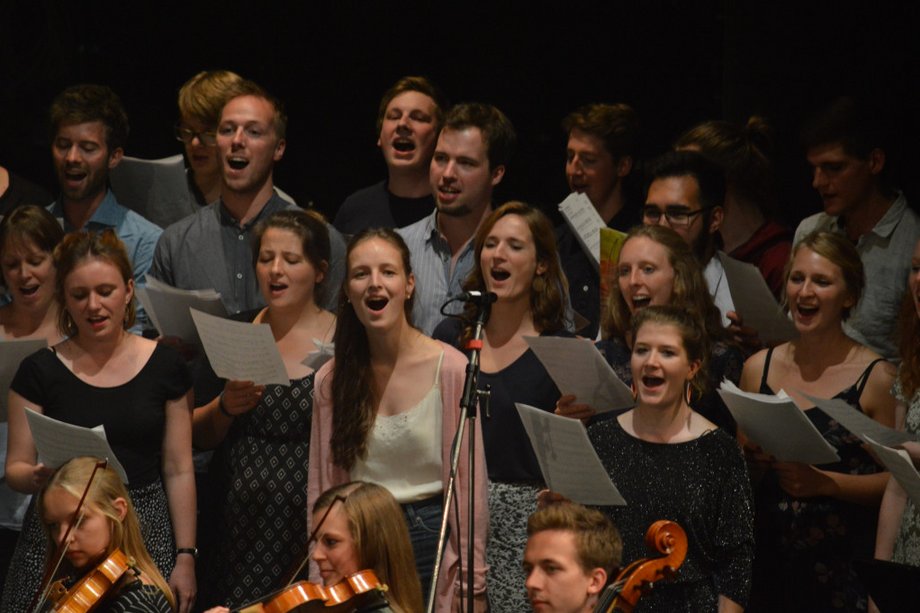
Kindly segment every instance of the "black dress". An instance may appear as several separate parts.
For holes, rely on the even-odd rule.
[[[748,476],[741,452],[735,440],[720,430],[709,432],[691,441],[674,444],[660,444],[643,441],[626,433],[615,418],[590,425],[588,431],[589,437],[612,480],[627,502],[625,507],[605,507],[623,538],[623,564],[650,556],[644,544],[644,533],[653,522],[663,519],[675,521],[687,532],[688,554],[674,581],[657,583],[650,594],[641,598],[635,611],[688,612],[716,611],[720,593],[744,607],[750,590],[753,547],[751,494]]]
[[[828,497],[794,498],[780,488],[775,472],[769,471],[757,487],[755,531],[757,542],[754,572],[755,588],[752,596],[751,611],[863,611],[867,609],[867,593],[852,565],[854,558],[873,558],[878,508],[846,502]],[[882,470],[862,447],[862,441],[818,408],[803,412],[828,442],[836,449],[841,461],[819,466],[820,470],[855,475],[873,474]],[[859,399],[873,368],[882,358],[870,363],[855,383],[835,396],[861,411]],[[761,393],[774,394],[766,382],[772,355],[772,349],[767,352],[760,388]]]
[[[236,418],[226,437],[216,451],[209,470],[214,477],[211,499],[216,510],[216,543],[210,552],[206,552],[200,570],[201,602],[209,606],[217,605],[240,606],[279,589],[285,576],[305,556],[307,540],[307,477],[312,416],[314,373],[291,382],[291,386],[267,385],[259,403],[250,411]],[[258,310],[245,316],[251,321]]]

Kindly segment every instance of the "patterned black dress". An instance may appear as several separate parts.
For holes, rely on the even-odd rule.
[[[237,418],[215,455],[210,469],[216,477],[215,490],[218,528],[217,545],[202,565],[201,595],[198,600],[208,606],[223,604],[230,607],[239,606],[275,590],[288,572],[304,556],[308,534],[306,525],[307,481],[314,375],[292,381],[290,387],[267,385],[262,400],[254,409]]]
[[[774,472],[770,470],[755,491],[755,524],[756,550],[754,572],[754,589],[749,610],[754,612],[791,611],[866,611],[868,594],[851,564],[855,558],[873,558],[878,509],[827,497],[796,498],[782,490]],[[809,409],[804,413],[827,441],[836,449],[841,461],[817,467],[823,470],[854,475],[874,474],[882,470],[862,447],[861,441],[820,409]],[[859,400],[872,369],[881,359],[870,364],[854,384],[835,396],[861,411]],[[766,358],[760,389],[760,393],[773,394],[766,381],[772,354],[772,348]]]

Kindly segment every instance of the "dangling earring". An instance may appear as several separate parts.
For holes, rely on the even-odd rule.
[[[638,395],[638,390],[635,381],[634,381],[630,383],[631,394],[632,392],[632,397],[634,401],[637,401]]]
[[[689,406],[692,402],[692,386],[690,380],[685,380],[685,396],[686,402]]]

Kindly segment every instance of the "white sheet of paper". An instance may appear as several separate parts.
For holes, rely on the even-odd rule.
[[[220,377],[232,380],[252,381],[257,385],[275,384],[289,386],[290,380],[268,324],[255,324],[228,320],[192,309],[190,311],[206,354],[215,373]]]
[[[907,441],[917,441],[916,437],[906,432],[887,427],[881,424],[850,405],[841,399],[825,399],[812,396],[803,392],[798,392],[801,394],[829,416],[855,435],[863,439],[870,438],[885,446],[892,447],[898,446]]]
[[[185,290],[174,288],[148,275],[145,287],[137,287],[137,297],[150,317],[152,322],[162,336],[176,336],[189,343],[199,344],[200,340],[189,310],[191,308],[219,317],[226,317],[227,313],[219,293],[212,289],[198,290]]]
[[[580,421],[558,415],[521,403],[515,403],[534,450],[547,486],[552,490],[578,503],[588,505],[621,506],[626,504],[597,455]]]
[[[573,192],[558,205],[558,209],[591,261],[598,269],[600,258],[600,229],[607,227],[588,197],[583,193]]]
[[[766,344],[771,345],[790,340],[798,335],[794,325],[782,309],[769,289],[759,269],[751,264],[732,258],[721,252],[717,252],[723,267],[735,309],[741,316],[745,325],[757,330],[761,340]]]
[[[826,441],[804,413],[788,396],[773,395],[744,392],[728,380],[724,380],[718,392],[736,420],[740,429],[756,444],[780,461],[810,464],[824,464],[840,460],[835,448]]]
[[[587,404],[600,413],[620,409],[631,408],[635,404],[630,388],[623,383],[592,342],[583,339],[558,337],[523,337],[543,365],[562,394],[574,394],[577,398],[577,402]]]
[[[39,462],[55,469],[76,457],[90,456],[108,460],[109,465],[118,473],[124,483],[128,484],[127,474],[115,455],[107,441],[104,426],[100,425],[93,428],[82,427],[60,421],[44,415],[26,407],[26,417],[34,440]]]
[[[47,342],[43,339],[36,340],[8,340],[0,341],[0,422],[6,422],[8,413],[8,395],[9,387],[23,359],[41,349],[47,347]]]
[[[875,452],[878,458],[902,487],[916,506],[920,507],[920,475],[914,466],[908,453],[903,450],[898,450],[882,445],[869,437],[865,437],[866,442]]]
[[[309,352],[305,359],[300,363],[310,368],[317,370],[330,359],[334,357],[334,343],[324,343],[319,339],[313,338],[314,345],[318,348],[315,351]]]

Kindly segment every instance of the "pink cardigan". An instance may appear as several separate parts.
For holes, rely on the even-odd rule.
[[[308,480],[308,519],[314,503],[323,492],[331,487],[350,481],[349,472],[334,464],[330,443],[332,432],[332,412],[331,383],[334,372],[334,360],[329,360],[317,373],[315,379]],[[450,537],[446,545],[437,588],[436,611],[451,612],[453,599],[459,592],[458,576],[460,565],[459,555],[466,555],[468,534],[467,503],[469,498],[467,470],[468,430],[464,435],[459,474],[455,482],[455,501],[459,506],[459,525],[453,512],[449,513]],[[442,458],[444,488],[449,480],[451,447],[460,419],[459,403],[462,395],[467,359],[460,351],[439,341],[444,352],[440,373],[440,389],[443,407]],[[473,496],[475,502],[474,571],[474,595],[484,596],[486,588],[486,573],[485,550],[488,527],[488,496],[486,463],[480,425],[477,419],[475,426],[476,471]]]

